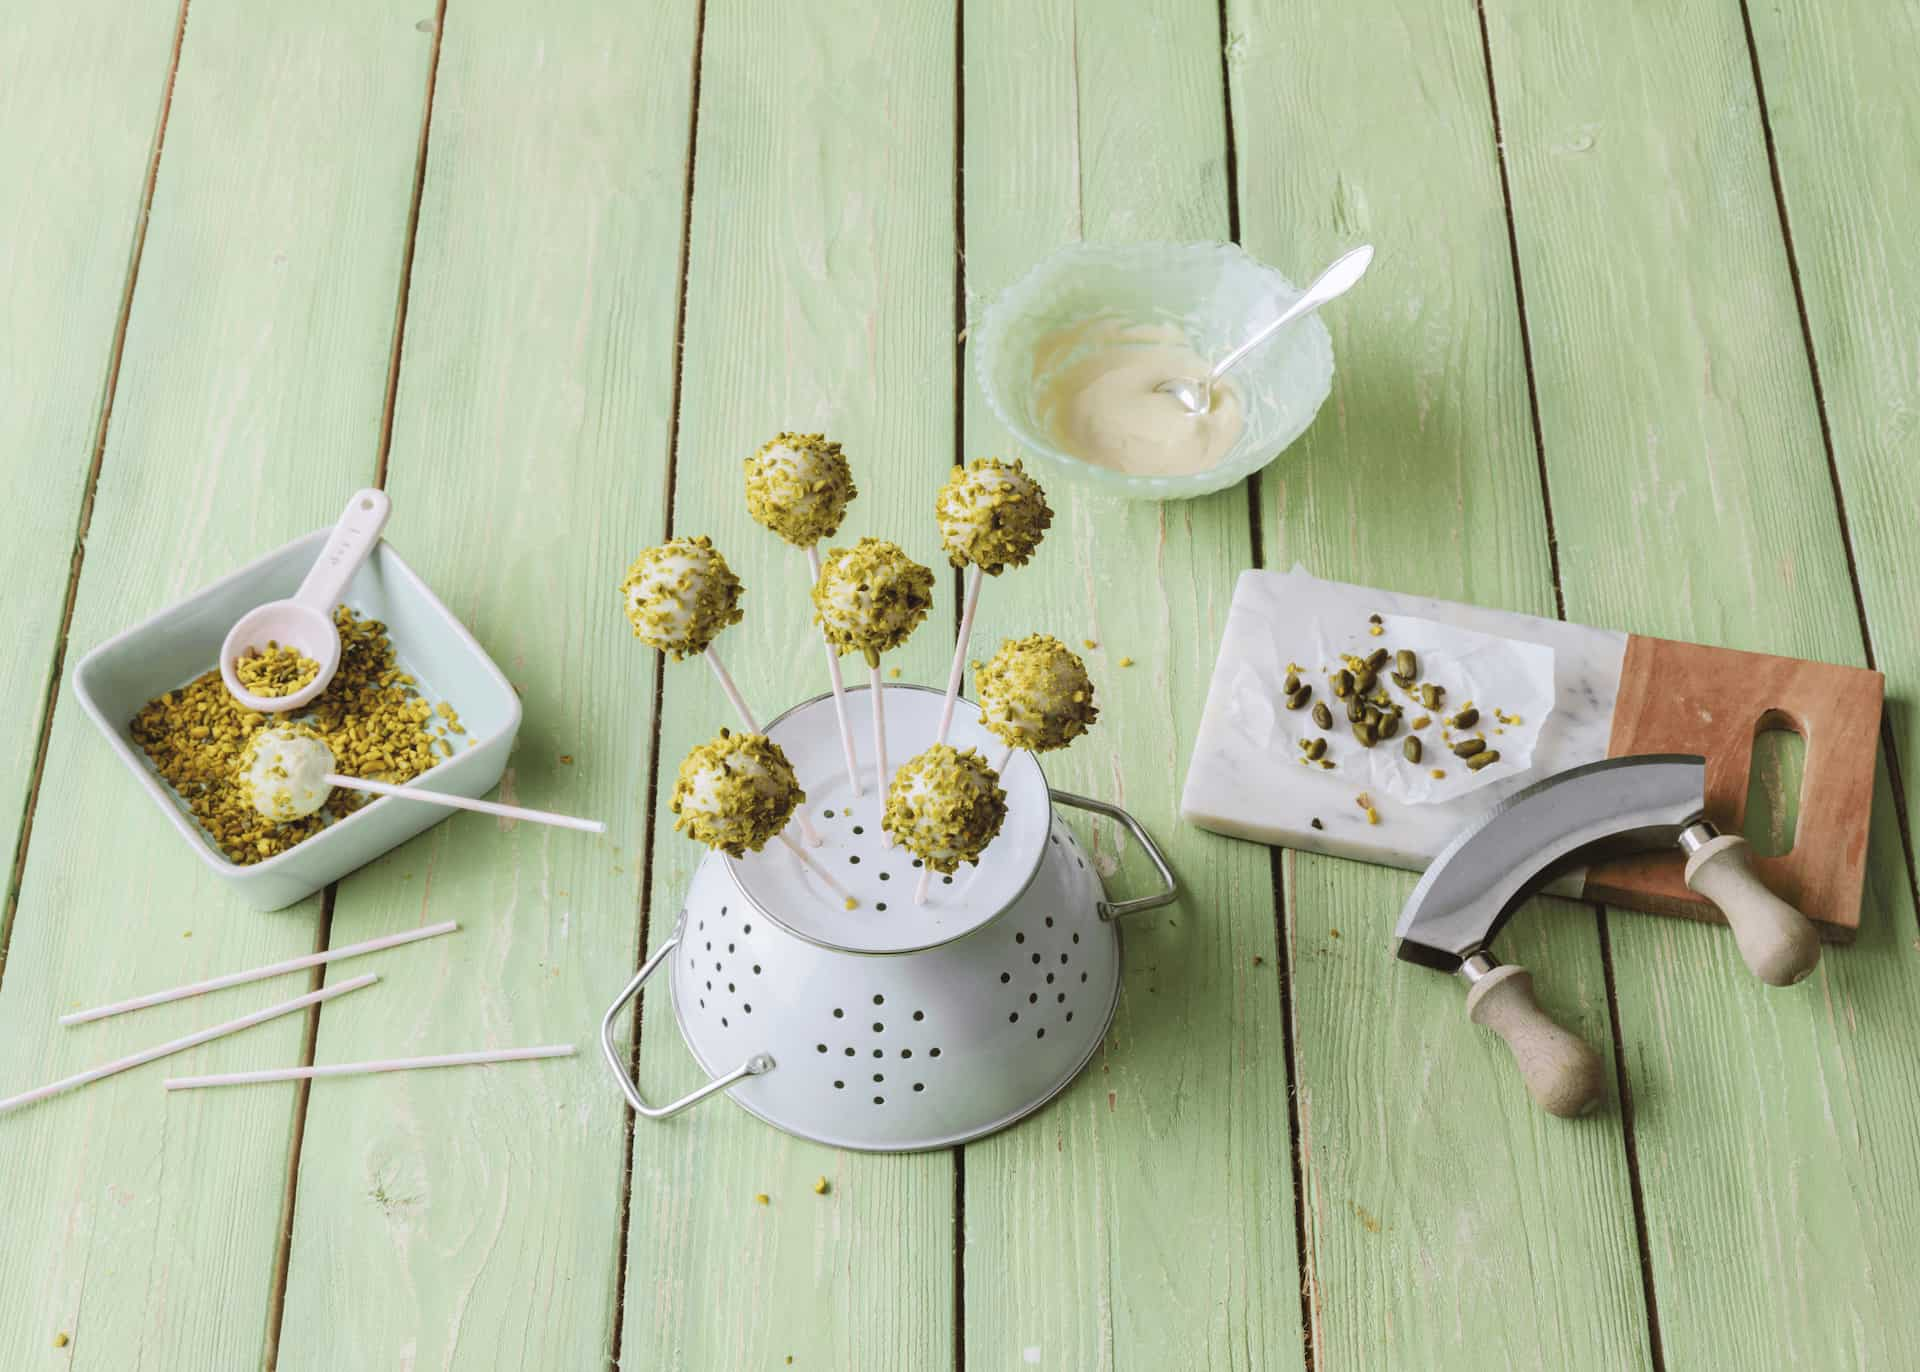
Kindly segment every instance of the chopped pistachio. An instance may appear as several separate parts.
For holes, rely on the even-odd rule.
[[[290,645],[280,645],[271,639],[265,651],[254,650],[236,659],[234,666],[236,675],[248,692],[259,698],[278,698],[292,695],[308,686],[319,672],[319,664]]]
[[[228,860],[247,866],[283,852],[368,802],[364,794],[336,788],[320,812],[287,824],[275,823],[254,809],[249,791],[238,778],[239,761],[256,732],[277,718],[242,708],[228,693],[217,669],[146,704],[129,723],[129,734]],[[324,739],[341,774],[401,784],[429,770],[441,759],[429,729],[434,720],[456,718],[444,701],[437,711],[418,695],[413,678],[399,671],[386,625],[340,605],[333,614],[342,645],[340,664],[330,684],[296,719]]]

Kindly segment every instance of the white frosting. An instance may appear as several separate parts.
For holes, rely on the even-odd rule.
[[[906,630],[912,618],[911,611],[903,598],[893,596],[883,612],[877,607],[869,586],[853,577],[828,575],[823,582],[821,592],[826,604],[817,606],[836,631],[850,638],[889,641]]]
[[[251,761],[244,774],[255,808],[266,817],[283,823],[315,813],[326,801],[332,789],[324,777],[335,770],[335,759],[323,740],[279,729],[264,730],[251,747]]]
[[[729,774],[757,783],[770,783],[758,789],[779,790],[757,758],[748,753],[737,750],[729,754],[728,770],[715,766],[704,767],[687,778],[686,789],[679,798],[680,813],[703,816],[712,823],[722,842],[747,843],[756,837],[747,816],[727,805],[719,793],[719,781]]]
[[[1011,468],[980,467],[967,469],[953,484],[957,498],[950,503],[942,502],[938,508],[938,521],[944,543],[950,547],[964,545],[968,532],[991,516],[993,506],[980,498],[998,488],[1010,488],[1023,498],[1031,496],[1037,489],[1033,481],[1022,472]]]
[[[694,613],[701,589],[710,573],[712,555],[694,545],[682,545],[692,549],[686,552],[678,545],[653,563],[628,591],[629,613],[645,605],[657,610],[673,641],[684,641],[692,629]],[[683,586],[680,582],[683,574],[687,579]]]
[[[1232,385],[1224,381],[1213,388],[1211,409],[1206,415],[1192,416],[1176,398],[1155,389],[1168,378],[1204,378],[1213,365],[1199,354],[1182,332],[1171,326],[1122,326],[1103,318],[1086,322],[1049,340],[1048,359],[1071,358],[1038,378],[1038,414],[1047,434],[1061,450],[1084,461],[1127,474],[1184,475],[1206,471],[1219,463],[1237,442],[1245,425],[1242,400]]]
[[[900,795],[903,800],[914,807],[916,815],[928,813],[916,803],[928,796],[931,790],[925,773],[914,773],[904,778],[905,788]],[[954,774],[954,779],[976,797],[984,797],[995,783],[991,774],[964,770]],[[928,850],[917,846],[913,849],[923,857],[943,862],[950,860],[974,861],[976,855],[966,852],[949,844],[936,843]]]

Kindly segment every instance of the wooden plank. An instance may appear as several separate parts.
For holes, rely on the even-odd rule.
[[[169,80],[178,16],[151,4],[130,15],[119,4],[41,0],[11,8],[0,47],[0,181],[0,336],[0,501],[11,514],[8,537],[0,541],[0,585],[8,586],[10,650],[0,662],[0,697],[14,703],[0,727],[0,853],[15,854],[44,723],[44,706],[63,621],[80,512],[98,432],[152,156]],[[87,156],[74,156],[75,129],[88,130]]]
[[[1912,540],[1920,498],[1920,341],[1912,327],[1912,302],[1920,296],[1920,267],[1909,250],[1919,200],[1911,179],[1911,150],[1920,143],[1920,107],[1911,78],[1920,57],[1920,5],[1835,0],[1818,6],[1758,6],[1749,11],[1806,317],[1816,355],[1832,452],[1842,485],[1856,576],[1865,607],[1875,664],[1888,675],[1887,713],[1900,762],[1909,827],[1920,805],[1920,598],[1914,595]]]
[[[1185,887],[1179,904],[1127,923],[1122,998],[1108,1048],[1061,1098],[1032,1120],[965,1150],[966,1349],[969,1365],[1127,1368],[1300,1366],[1302,1345],[1272,867],[1267,851],[1196,831],[1179,821],[1177,791],[1236,574],[1252,560],[1247,489],[1238,486],[1203,500],[1167,505],[1111,500],[1051,478],[1055,523],[1034,563],[988,586],[972,645],[984,657],[1006,637],[1044,631],[1084,650],[1103,713],[1094,732],[1045,764],[1051,783],[1127,805],[1164,845]],[[1076,240],[1223,239],[1229,230],[1222,66],[1213,16],[1182,3],[1113,7],[972,3],[965,12],[965,228],[969,318],[1053,247]],[[969,358],[964,456],[1020,451],[974,386]],[[1130,845],[1105,821],[1091,831],[1102,868],[1115,867]]]
[[[451,917],[465,927],[415,958],[385,998],[322,1020],[317,1061],[569,1041],[581,1049],[570,1061],[314,1085],[302,1152],[279,1367],[337,1368],[371,1355],[436,1367],[508,1357],[553,1368],[598,1365],[613,1347],[627,1115],[594,1043],[599,1010],[616,995],[639,949],[638,889],[653,666],[634,651],[615,588],[633,541],[663,522],[684,180],[697,8],[571,0],[549,5],[465,4],[450,10],[438,65],[387,487],[396,503],[390,534],[510,675],[526,713],[502,793],[528,805],[607,820],[607,839],[463,815],[340,885],[330,934],[337,945]]]
[[[71,632],[75,654],[276,544],[332,520],[346,491],[373,476],[430,42],[381,0],[287,9],[269,26],[243,0],[196,0],[182,56]],[[8,1196],[0,1210],[0,1342],[12,1349],[46,1348],[64,1330],[77,1366],[237,1367],[258,1363],[271,1308],[293,1099],[283,1092],[208,1092],[193,1100],[164,1100],[158,1081],[168,1071],[267,1067],[299,1059],[304,1026],[293,1017],[33,1108],[7,1123]],[[67,699],[59,699],[0,1007],[0,1078],[24,1087],[283,998],[283,988],[234,993],[232,1001],[187,1002],[72,1031],[55,1026],[58,1011],[312,950],[320,901],[261,916],[224,894]]]
[[[1487,6],[1568,617],[1678,637],[1857,664],[1862,651],[1738,7],[1518,6]],[[1885,782],[1876,801],[1866,912],[1856,944],[1830,951],[1815,979],[1796,991],[1769,991],[1746,974],[1724,930],[1621,915],[1608,921],[1662,1342],[1667,1365],[1910,1366],[1920,1357],[1920,1314],[1883,1297],[1909,1268],[1919,1212],[1920,1069],[1903,1031],[1920,988],[1920,945]]]
[[[826,688],[802,556],[753,523],[745,511],[739,463],[777,430],[825,430],[845,444],[860,492],[836,543],[868,534],[892,539],[929,566],[939,561],[931,498],[952,457],[954,20],[945,4],[764,6],[709,0],[705,14],[673,531],[711,536],[746,584],[745,618],[716,645],[763,720]],[[668,1122],[635,1121],[622,1364],[631,1368],[809,1367],[945,1367],[954,1355],[952,1156],[875,1157],[828,1150],[781,1135],[722,1099]],[[666,809],[680,758],[734,717],[701,662],[666,663],[651,888],[651,942],[665,940],[701,852],[673,830]],[[665,1099],[699,1080],[661,988],[644,995],[641,1085]],[[889,661],[909,680],[940,681],[952,641],[940,631],[952,614],[944,579],[933,621]],[[652,652],[630,638],[619,646],[641,672],[652,671]],[[664,532],[657,526],[630,528],[628,557]],[[811,1187],[823,1174],[833,1189],[821,1197]]]
[[[1515,291],[1479,34],[1472,8],[1247,0],[1228,9],[1243,243],[1299,280],[1357,241],[1381,245],[1368,279],[1324,316],[1334,336],[1337,378],[1326,410],[1302,443],[1262,476],[1266,565],[1304,564],[1321,575],[1551,615],[1554,602]],[[1574,1125],[1547,1118],[1531,1105],[1498,1038],[1466,1024],[1460,984],[1391,958],[1388,936],[1413,877],[1307,855],[1288,857],[1286,889],[1316,1366],[1647,1365],[1649,1352],[1618,1108]],[[1561,1020],[1606,1054],[1611,1036],[1603,968],[1591,917],[1565,903],[1540,901],[1517,917],[1497,951],[1536,970],[1541,995]]]

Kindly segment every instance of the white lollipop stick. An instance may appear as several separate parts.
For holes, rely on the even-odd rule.
[[[347,776],[329,772],[323,779],[330,786],[434,804],[442,806],[598,834],[607,831],[602,821],[578,818],[522,807]]]
[[[709,644],[704,654],[720,685],[750,734],[763,734],[744,698],[718,656],[715,649]],[[796,808],[795,817],[809,846],[818,848],[822,841],[810,822],[805,805]]]
[[[870,663],[870,686],[873,736],[876,758],[878,792],[884,801],[889,786],[889,770],[886,741],[885,718],[885,707],[880,666],[877,655]],[[888,847],[892,840],[888,835]]]
[[[857,768],[857,761],[847,709],[844,684],[838,652],[822,629],[822,642],[826,655],[835,707],[843,748],[843,752],[853,795],[857,798],[863,794]],[[821,577],[821,563],[816,544],[805,550],[816,584]]]
[[[428,1056],[418,1056],[345,1063],[169,1078],[163,1084],[167,1091],[360,1075],[412,1070],[554,1058],[574,1055],[575,1045],[565,1044],[527,1048],[477,1051]]]
[[[299,957],[264,966],[61,1016],[58,1023],[69,1026],[92,1022],[124,1013],[184,999],[430,938],[458,930],[457,920],[441,923]]]
[[[0,1100],[0,1113],[47,1098],[273,1019],[326,1001],[372,984],[380,979],[377,973],[359,977],[159,1045],[25,1092]]]
[[[808,870],[844,901],[854,900],[839,883],[814,859],[783,832],[778,838]]]
[[[972,564],[970,568],[957,641],[935,742],[940,745],[947,741],[957,698],[962,682],[969,641],[983,581],[984,574],[978,564]]]
[[[705,650],[704,655],[724,692],[749,734],[759,734],[763,732],[738,688],[713,647],[709,645]]]
[[[997,777],[1003,775],[1006,767],[1010,760],[1015,747],[1011,744],[1006,744],[998,758],[991,766]]]
[[[914,900],[916,905],[924,905],[926,902],[934,869],[929,866],[923,868],[923,872],[915,891]]]

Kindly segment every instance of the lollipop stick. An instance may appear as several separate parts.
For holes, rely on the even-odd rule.
[[[853,795],[857,798],[863,794],[858,772],[854,744],[847,709],[844,685],[838,652],[822,631],[822,641],[827,660],[831,685],[846,765]],[[821,577],[821,561],[816,545],[807,547],[807,556],[816,584]]]
[[[250,1027],[360,989],[379,980],[378,974],[368,974],[161,1044],[31,1090],[0,1100],[0,1113],[52,1096]]]
[[[916,905],[924,905],[928,897],[933,870],[930,866],[924,868],[922,874],[915,891],[914,900]]]
[[[289,973],[438,936],[459,929],[456,920],[439,923],[295,958],[62,1016],[58,1021],[63,1025],[72,1026]]]
[[[730,675],[722,663],[715,649],[710,644],[705,651],[705,656],[722,689],[738,714],[748,733],[759,734],[763,732]]]
[[[955,651],[935,742],[940,745],[947,741],[957,698],[962,682],[969,641],[983,581],[983,572],[978,564],[972,564],[970,569]]]
[[[756,734],[763,733],[733,680],[721,661],[715,649],[710,644],[705,651],[705,656],[718,681],[749,733]],[[803,804],[796,811],[796,819],[809,846],[818,847],[822,841],[814,829]]]
[[[870,658],[870,687],[873,736],[876,758],[878,792],[884,800],[889,784],[889,769],[887,753],[883,688],[878,656]]]
[[[575,1050],[572,1044],[526,1048],[476,1051],[331,1064],[169,1078],[162,1083],[167,1091],[223,1086],[265,1083],[493,1063],[513,1062],[571,1056]]]
[[[1002,776],[1014,750],[1013,745],[1007,743],[1001,751],[997,760],[991,764],[996,776]]]
[[[327,784],[345,789],[422,802],[597,834],[605,832],[607,826],[601,821],[573,817],[496,802],[491,802],[406,786],[399,786],[330,772],[325,778]]]
[[[841,885],[814,859],[784,833],[777,836],[800,862],[831,890],[843,900],[857,904]]]

